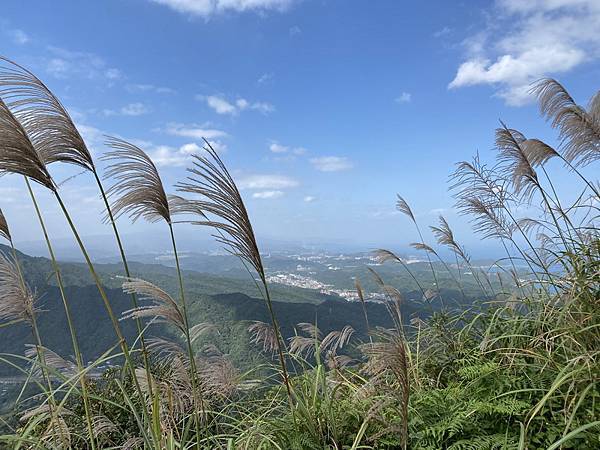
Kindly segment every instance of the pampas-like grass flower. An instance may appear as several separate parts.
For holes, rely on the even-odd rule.
[[[562,85],[554,79],[544,78],[534,84],[531,91],[537,97],[541,113],[551,122],[553,127],[558,128],[562,151],[566,160],[575,165],[586,165],[600,159],[600,92],[595,94],[592,98],[587,109],[578,105]]]
[[[31,324],[35,310],[36,296],[22,280],[16,261],[13,261],[0,251],[0,320],[12,321],[13,320],[25,320]]]
[[[8,241],[10,242],[12,240],[8,223],[1,209],[0,210],[0,237],[2,237]]]
[[[151,317],[157,317],[160,321],[169,323],[176,326],[180,330],[185,333],[186,329],[185,320],[183,314],[175,300],[167,293],[163,290],[151,283],[140,279],[132,278],[122,284],[123,291],[129,294],[135,293],[139,296],[140,300],[150,300],[152,304],[131,309],[123,313],[122,320],[131,318],[136,319],[141,319]]]
[[[66,110],[58,99],[39,78],[23,67],[4,57],[0,57],[0,96],[22,126],[45,165],[55,162],[62,162],[74,164],[89,170],[94,170],[94,164],[90,153],[83,139]]]
[[[201,199],[188,201],[187,206],[181,205],[180,211],[199,215],[201,219],[192,222],[193,224],[213,227],[222,232],[214,238],[222,244],[233,254],[241,258],[252,266],[264,282],[265,276],[264,268],[252,226],[244,203],[236,184],[215,150],[206,142],[205,156],[193,155],[194,160],[193,167],[187,170],[191,174],[185,182],[181,182],[176,185],[179,191],[200,195]],[[213,215],[216,219],[212,220],[207,217]]]
[[[269,324],[260,321],[256,321],[247,328],[251,336],[251,342],[262,346],[262,351],[264,352],[273,354],[277,349],[277,337],[274,328]]]
[[[37,152],[24,129],[17,119],[12,113],[4,102],[0,99],[0,136],[2,143],[0,147],[0,174],[5,173],[13,173],[22,175],[28,177],[49,189],[55,191],[56,187],[45,165],[44,161]]]
[[[121,139],[109,137],[106,144],[115,149],[103,155],[102,159],[111,163],[107,168],[105,178],[111,178],[116,181],[107,191],[108,197],[117,197],[110,206],[116,218],[126,213],[134,222],[141,217],[150,222],[156,222],[164,220],[169,224],[171,223],[171,214],[168,197],[164,189],[161,178],[155,165],[146,153],[138,147]]]
[[[41,346],[29,345],[25,352],[25,356],[33,360],[35,358],[41,357],[46,367],[50,368],[66,377],[76,377],[79,373],[78,366],[74,363],[65,359],[53,351],[45,347]],[[35,376],[41,377],[43,375],[41,366],[35,367],[33,372]]]

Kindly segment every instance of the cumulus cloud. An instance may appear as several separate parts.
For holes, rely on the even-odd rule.
[[[207,18],[216,14],[228,12],[241,12],[252,11],[256,12],[277,11],[283,11],[290,7],[296,0],[151,0],[152,2],[167,6],[180,13]]]
[[[284,194],[284,192],[279,190],[267,190],[269,191],[264,191],[254,192],[252,195],[253,198],[262,199],[273,199],[282,197]]]
[[[243,98],[239,98],[234,101],[230,101],[219,95],[213,95],[209,96],[197,96],[198,99],[206,101],[207,105],[218,114],[225,115],[236,115],[245,110],[253,110],[258,111],[264,114],[267,114],[274,111],[274,106],[266,102],[251,102]]]
[[[600,2],[596,0],[532,0],[527,2],[519,0],[496,0],[494,23],[463,42],[468,54],[467,59],[460,65],[454,78],[449,85],[449,89],[485,84],[494,86],[497,95],[505,100],[507,104],[517,106],[525,104],[533,100],[528,91],[530,83],[543,76],[554,76],[571,71],[585,62],[600,58]]]
[[[286,176],[270,174],[255,174],[241,177],[238,181],[238,184],[241,189],[258,190],[279,190],[297,187],[299,184],[297,180]]]
[[[315,169],[324,172],[334,172],[348,170],[352,168],[353,166],[352,162],[346,157],[330,156],[326,156],[322,157],[312,158],[309,160]]]
[[[294,147],[283,145],[275,141],[271,141],[269,146],[269,150],[273,153],[278,154],[290,154],[299,156],[304,154],[308,151],[302,147]]]
[[[168,167],[180,167],[188,165],[190,161],[190,156],[196,154],[200,154],[204,152],[203,147],[194,142],[184,144],[179,147],[175,147],[164,145],[152,146],[148,149],[148,153],[157,166]],[[221,153],[226,150],[226,146],[218,141],[208,141],[217,152]]]
[[[201,139],[214,140],[214,139],[226,137],[227,133],[221,130],[211,128],[207,125],[188,124],[176,123],[169,123],[165,129],[166,133],[171,135],[196,139]]]
[[[395,102],[400,103],[408,103],[411,101],[412,97],[411,93],[406,92],[402,92],[395,100]]]

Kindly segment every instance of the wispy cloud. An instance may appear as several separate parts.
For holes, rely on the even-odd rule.
[[[308,195],[303,198],[303,200],[304,202],[309,203],[316,201],[316,197],[309,195]]]
[[[282,197],[284,194],[284,192],[279,190],[267,190],[269,191],[264,191],[254,192],[252,195],[253,198],[262,199],[273,199]]]
[[[458,67],[456,75],[449,85],[450,89],[483,84],[492,85],[495,89],[497,95],[505,100],[507,104],[517,106],[525,104],[533,100],[529,92],[530,83],[538,78],[568,72],[585,62],[600,59],[600,2],[596,0],[539,0],[526,2],[519,0],[497,0],[493,17],[493,22],[464,42],[469,57]]]
[[[296,0],[201,0],[150,0],[153,2],[167,6],[180,13],[207,18],[213,15],[228,12],[241,12],[252,11],[256,12],[277,11],[283,11],[290,7]]]
[[[110,66],[100,57],[92,53],[86,52],[73,51],[58,47],[48,45],[47,49],[49,57],[46,61],[46,71],[57,78],[66,78],[78,76],[90,79],[98,79],[113,82],[123,76],[120,70]]]
[[[290,154],[298,156],[306,154],[307,150],[303,147],[294,147],[283,145],[276,141],[272,141],[269,145],[269,149],[272,153],[279,154]]]
[[[151,112],[150,108],[144,104],[139,102],[136,102],[125,105],[118,110],[105,109],[102,111],[105,116],[113,116],[117,115],[128,116],[139,116],[147,114]]]
[[[293,178],[282,175],[268,174],[254,174],[252,175],[243,176],[238,179],[238,184],[241,189],[260,190],[279,190],[297,187],[299,185],[298,181]]]
[[[349,159],[345,157],[333,156],[326,156],[322,157],[312,158],[309,160],[315,169],[324,172],[333,172],[349,170],[353,167],[353,163]]]
[[[14,30],[10,30],[9,34],[11,35],[13,42],[19,45],[23,45],[29,43],[30,41],[30,37],[23,31],[19,29],[12,29]]]
[[[265,73],[259,77],[257,81],[258,84],[265,84],[269,82],[274,78],[274,74],[272,73]]]
[[[296,36],[301,34],[302,32],[301,28],[298,26],[291,26],[289,30],[289,35],[292,37]]]
[[[395,100],[396,103],[407,103],[411,102],[412,98],[412,97],[411,93],[406,92],[402,92]]]
[[[266,114],[273,112],[275,110],[274,106],[266,102],[251,102],[243,98],[239,98],[234,101],[230,101],[222,96],[216,95],[205,96],[197,95],[196,99],[205,101],[210,108],[214,110],[217,114],[228,115],[236,115],[245,110],[254,110]]]
[[[174,94],[176,91],[168,87],[158,86],[151,84],[127,84],[126,89],[130,92],[153,92],[159,94]]]
[[[200,140],[204,138],[208,140],[227,137],[227,133],[221,130],[211,128],[206,125],[175,123],[168,123],[164,132],[171,135],[196,139]]]

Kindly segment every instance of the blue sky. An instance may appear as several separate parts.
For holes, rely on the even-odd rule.
[[[493,133],[499,118],[528,135],[554,142],[554,133],[545,125],[526,91],[529,82],[546,75],[557,77],[582,104],[597,90],[600,77],[600,6],[598,0],[514,0],[450,2],[441,0],[428,2],[313,0],[112,0],[97,2],[38,1],[25,7],[22,1],[6,0],[0,21],[0,53],[31,69],[50,86],[68,108],[95,155],[103,153],[103,134],[117,135],[138,144],[154,157],[168,186],[183,178],[190,154],[198,149],[203,135],[217,146],[243,191],[259,236],[304,241],[352,242],[366,247],[401,244],[415,240],[410,224],[394,210],[396,192],[406,197],[424,226],[435,221],[441,211],[455,227],[460,240],[479,249],[481,245],[464,220],[453,212],[446,181],[455,163],[479,151],[484,159],[492,159]],[[65,183],[62,189],[84,235],[108,233],[100,221],[101,205],[92,181],[86,174]],[[16,241],[36,239],[40,234],[20,178],[4,177],[0,181],[0,206],[13,224]],[[38,189],[54,237],[70,235],[52,200]],[[148,231],[154,226],[120,221],[125,232]],[[53,173],[58,181],[78,172],[70,168],[56,168]],[[563,173],[565,189],[575,190]]]

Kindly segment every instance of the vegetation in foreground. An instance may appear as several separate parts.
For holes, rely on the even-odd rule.
[[[27,385],[19,392],[20,407],[6,424],[11,430],[1,437],[7,448],[146,449],[354,449],[363,448],[446,449],[599,449],[600,243],[597,226],[599,186],[580,172],[600,159],[600,92],[593,97],[587,108],[579,107],[558,82],[543,79],[534,86],[542,112],[559,132],[558,150],[503,125],[496,131],[497,165],[487,166],[477,158],[457,165],[452,184],[458,210],[472,218],[475,231],[503,244],[511,282],[491,283],[490,274],[474,267],[444,218],[432,230],[440,246],[448,247],[456,255],[457,278],[468,272],[478,283],[486,301],[464,311],[445,301],[436,281],[426,284],[416,281],[430,310],[427,318],[402,318],[402,294],[373,271],[373,276],[386,297],[392,328],[371,327],[367,308],[363,309],[368,338],[359,340],[350,326],[324,334],[315,323],[299,323],[296,336],[284,341],[252,226],[239,191],[217,153],[208,144],[204,153],[195,156],[189,178],[175,186],[183,196],[167,196],[156,168],[144,151],[120,139],[108,139],[113,151],[105,155],[111,187],[105,191],[96,164],[64,108],[40,80],[22,67],[3,59],[0,74],[0,172],[23,176],[29,188],[33,181],[54,194],[71,227],[115,332],[114,348],[91,364],[84,363],[72,317],[71,304],[33,190],[29,189],[46,239],[75,357],[71,361],[47,348],[39,331],[37,297],[28,287],[16,252],[0,255],[0,318],[5,326],[21,321],[28,326],[35,344],[23,355],[2,355],[3,363],[27,360]],[[242,374],[211,341],[210,334],[219,330],[219,324],[189,322],[189,302],[178,261],[174,223],[176,214],[195,225],[215,228],[216,239],[243,261],[268,309],[268,322],[254,322],[248,331],[271,363]],[[131,296],[131,309],[117,315],[47,167],[54,163],[76,164],[92,175],[107,206],[107,219],[122,250],[116,219],[123,215],[163,223],[170,235],[177,264],[178,290],[176,297],[146,280],[132,278],[123,250],[123,291]],[[575,200],[561,197],[547,170],[555,163],[567,169],[561,175],[581,187]],[[416,227],[419,239],[413,246],[435,261],[439,251],[425,240],[408,203],[399,196],[398,207]],[[159,321],[172,330],[171,339],[150,337],[146,320]],[[403,259],[389,251],[378,250],[379,259],[411,273]],[[119,356],[123,364],[95,378],[93,368]],[[138,328],[134,344],[125,339],[121,324],[130,321]],[[13,245],[7,220],[0,214],[0,235]],[[530,268],[525,278],[515,268],[524,263]]]

